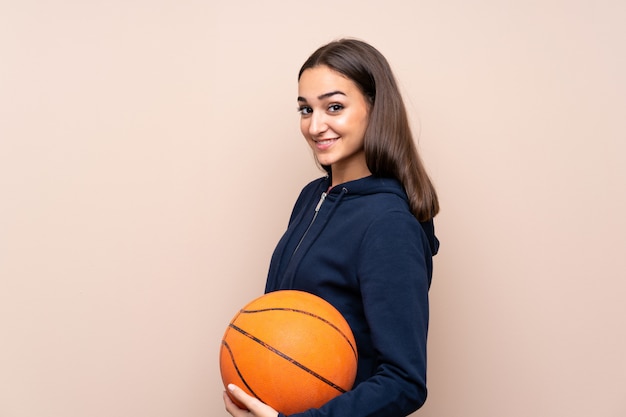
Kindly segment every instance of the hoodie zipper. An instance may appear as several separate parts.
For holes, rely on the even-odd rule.
[[[318,215],[320,209],[328,193],[324,192],[321,195],[320,199],[315,209],[315,212],[313,217],[307,228],[298,243],[292,254],[292,257],[297,252],[303,241],[306,236],[314,223]]]

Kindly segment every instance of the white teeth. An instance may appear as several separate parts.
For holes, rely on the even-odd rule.
[[[320,144],[324,145],[329,144],[336,140],[337,139],[328,139],[324,140],[318,140],[317,143]]]

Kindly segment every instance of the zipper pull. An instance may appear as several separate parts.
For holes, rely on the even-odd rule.
[[[323,192],[319,201],[319,202],[316,207],[315,210],[316,213],[320,210],[321,206],[325,199],[327,195],[327,193],[325,192]]]

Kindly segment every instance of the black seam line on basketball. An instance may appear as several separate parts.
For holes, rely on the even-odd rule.
[[[309,368],[282,352],[251,334],[233,324],[231,324],[228,326],[239,332],[243,335],[247,337],[256,342],[262,346],[298,367],[335,389],[342,393],[346,393],[346,390]]]
[[[258,313],[270,311],[289,311],[304,314],[318,319],[332,327],[334,329],[344,338],[351,348],[356,360],[357,356],[358,358],[355,346],[351,343],[349,339],[339,328],[329,321],[324,318],[320,316],[307,311],[291,308],[282,307],[280,308],[272,308],[253,310],[240,310],[240,313],[245,314]]]
[[[246,380],[240,371],[238,367],[231,349],[227,342],[223,340],[222,343],[227,350],[231,359],[231,361],[237,373],[241,380],[248,389],[253,396],[254,396],[261,401],[264,402],[254,391],[247,382]]]

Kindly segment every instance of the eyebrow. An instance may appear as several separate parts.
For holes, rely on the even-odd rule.
[[[341,95],[346,96],[346,94],[341,91],[337,90],[336,91],[332,91],[327,93],[325,93],[317,97],[318,100],[322,100],[326,98],[328,98],[335,95]],[[304,97],[298,96],[297,101],[306,103],[307,101]]]

